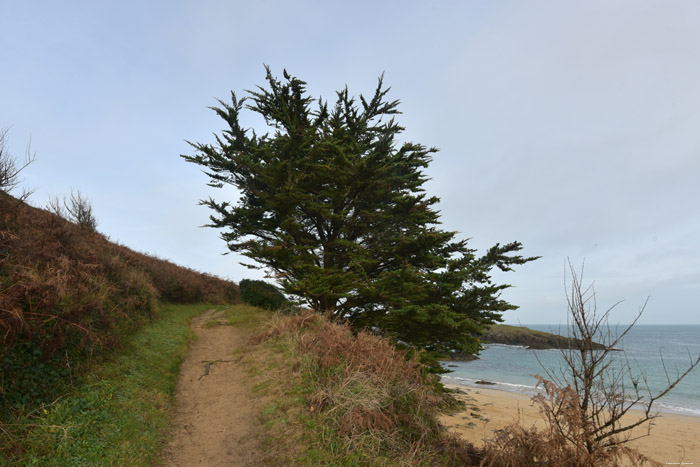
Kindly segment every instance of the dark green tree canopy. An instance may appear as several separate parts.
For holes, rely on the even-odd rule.
[[[494,246],[481,257],[454,233],[439,229],[438,198],[427,196],[423,187],[427,179],[424,171],[437,150],[410,142],[400,143],[396,140],[404,129],[395,121],[399,102],[388,100],[382,77],[371,99],[350,97],[347,88],[338,92],[335,104],[308,96],[305,82],[284,73],[285,79],[277,80],[267,67],[267,87],[259,87],[240,100],[232,91],[230,103],[219,101],[220,107],[212,108],[229,126],[216,138],[216,144],[191,143],[196,154],[182,157],[203,167],[212,187],[235,186],[241,195],[236,202],[201,201],[214,211],[210,226],[223,229],[222,236],[231,251],[245,255],[276,276],[286,293],[300,297],[318,311],[349,321],[353,326],[374,328],[407,343],[439,352],[450,350],[476,352],[479,343],[473,338],[487,325],[500,320],[502,312],[517,308],[499,297],[502,290],[510,285],[492,283],[490,272],[495,266],[503,271],[535,259],[515,255],[523,246],[518,242]],[[261,135],[241,127],[239,116],[245,110],[261,114],[271,132]]]

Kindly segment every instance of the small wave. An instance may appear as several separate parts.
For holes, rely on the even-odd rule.
[[[529,385],[492,381],[489,381],[495,384],[485,386],[481,384],[477,384],[478,379],[473,379],[456,376],[442,376],[443,382],[455,384],[470,387],[486,389],[491,389],[524,394],[535,395],[544,391],[536,386]],[[683,407],[662,402],[658,402],[653,405],[659,412],[700,417],[700,408]],[[637,404],[634,408],[639,410],[643,409],[643,405]]]
[[[503,386],[516,388],[516,391],[520,389],[539,391],[539,390],[540,389],[535,386],[522,384],[509,383],[501,382],[497,382],[496,384]]]
[[[525,349],[529,348],[527,346],[519,345],[502,344],[494,343],[490,343],[488,344],[484,344],[484,348],[486,349],[491,348],[501,348],[520,349]]]
[[[541,389],[531,385],[501,382],[497,381],[488,381],[494,385],[490,385],[478,384],[477,382],[483,380],[479,379],[464,378],[457,376],[443,376],[442,378],[443,382],[457,384],[466,386],[500,390],[508,392],[512,392],[530,394],[536,394],[542,391]]]
[[[681,407],[669,404],[659,402],[654,405],[660,412],[670,413],[700,417],[700,408]]]

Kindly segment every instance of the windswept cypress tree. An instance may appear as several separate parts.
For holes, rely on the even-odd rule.
[[[306,83],[285,73],[284,81],[276,79],[267,67],[267,87],[259,87],[240,100],[232,91],[230,103],[222,101],[214,110],[230,127],[216,138],[216,144],[192,144],[196,154],[182,157],[203,167],[212,187],[235,186],[241,194],[235,204],[210,199],[202,202],[214,211],[210,226],[223,229],[222,235],[230,250],[245,255],[276,275],[285,292],[302,298],[318,311],[349,321],[355,327],[372,327],[405,342],[437,352],[452,350],[474,352],[479,348],[475,336],[487,325],[500,320],[502,312],[518,308],[498,297],[508,285],[491,283],[490,271],[495,267],[508,272],[512,266],[534,260],[514,254],[523,248],[519,242],[495,246],[479,258],[464,240],[455,240],[455,233],[439,229],[439,214],[433,207],[440,199],[427,196],[423,187],[427,179],[423,172],[437,150],[413,143],[398,144],[397,138],[404,129],[395,121],[399,101],[385,99],[390,88],[385,88],[381,77],[372,99],[350,97],[347,88],[339,92],[332,108],[323,99],[314,100],[306,93]],[[239,115],[244,109],[261,115],[272,132],[261,136],[240,126]]]

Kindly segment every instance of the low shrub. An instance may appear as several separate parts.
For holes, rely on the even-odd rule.
[[[261,280],[256,280],[242,279],[239,284],[241,300],[245,303],[262,308],[272,310],[276,310],[281,309],[290,304],[281,291],[275,286]]]

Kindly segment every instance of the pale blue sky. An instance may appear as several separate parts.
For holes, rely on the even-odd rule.
[[[177,156],[191,151],[184,140],[207,142],[224,124],[208,108],[233,90],[239,93],[263,83],[265,62],[280,76],[283,68],[308,82],[312,95],[328,97],[347,84],[353,94],[371,93],[381,72],[392,89],[390,97],[400,99],[405,139],[441,148],[430,170],[429,192],[442,198],[443,227],[459,231],[481,250],[497,242],[523,241],[526,254],[544,257],[498,279],[517,285],[504,296],[522,309],[504,315],[508,323],[557,323],[565,321],[564,273],[567,256],[577,265],[586,258],[586,280],[595,280],[601,309],[624,299],[612,321],[626,323],[648,296],[652,297],[642,323],[700,323],[700,3],[692,1],[553,1],[357,2],[353,3],[256,1],[66,2],[4,0],[0,7],[0,127],[10,127],[9,148],[21,156],[30,137],[38,160],[25,172],[26,185],[37,189],[31,202],[43,206],[50,195],[62,195],[78,188],[91,199],[103,233],[130,247],[234,280],[259,276],[239,266],[237,256],[220,256],[226,249],[215,230],[198,228],[208,220],[207,208],[195,206],[199,198],[233,196],[231,191],[210,190],[200,171]]]

